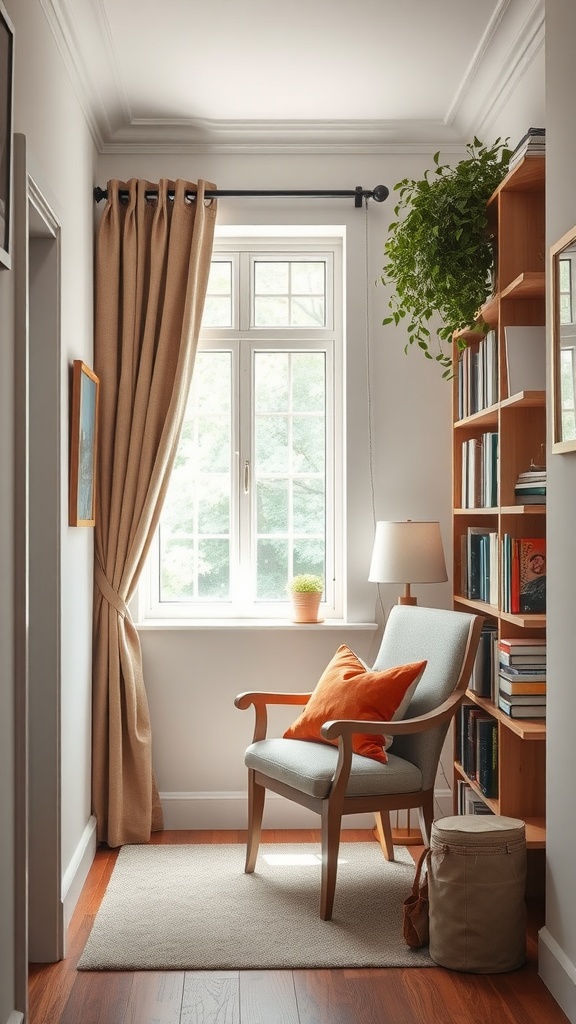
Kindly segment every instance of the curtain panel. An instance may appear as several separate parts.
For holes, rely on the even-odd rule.
[[[162,829],[162,813],[153,769],[150,718],[144,682],[139,637],[128,610],[159,519],[176,451],[191,380],[209,273],[217,208],[215,200],[204,200],[204,191],[215,189],[213,183],[162,180],[157,184],[134,179],[128,182],[108,181],[108,200],[98,227],[96,250],[94,368],[100,380],[98,463],[96,506],[94,589],[92,791],[98,839],[112,846],[149,841],[151,831]],[[119,189],[128,191],[128,200],[119,198]],[[157,198],[145,198],[149,190],[157,191]]]

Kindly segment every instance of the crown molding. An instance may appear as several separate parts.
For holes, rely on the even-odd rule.
[[[237,121],[144,120],[139,119],[117,131],[103,144],[102,153],[136,152],[143,153],[277,154],[279,153],[304,154],[384,153],[406,150],[414,146],[416,151],[430,151],[431,147],[462,146],[452,127],[441,121]]]
[[[447,153],[463,147],[471,134],[481,135],[500,111],[544,41],[544,0],[500,0],[445,117],[436,120],[328,121],[227,121],[192,119],[133,118],[103,0],[40,0],[97,148],[100,154],[137,153],[141,154],[336,155],[442,151]]]

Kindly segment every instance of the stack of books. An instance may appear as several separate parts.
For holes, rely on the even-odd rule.
[[[533,504],[546,504],[546,469],[535,467],[519,474],[515,486],[515,500],[516,504],[524,505]]]
[[[499,664],[498,689],[498,707],[509,716],[515,718],[544,718],[546,714],[546,640],[541,638],[501,638],[498,644]]]
[[[541,155],[545,154],[545,128],[530,128],[518,143],[511,156],[509,162],[509,170],[516,166],[524,156],[531,155]]]

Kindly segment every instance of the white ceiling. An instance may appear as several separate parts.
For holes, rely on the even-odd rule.
[[[70,72],[100,150],[254,152],[382,151],[395,146],[462,143],[498,110],[542,44],[544,35],[544,0],[291,0],[283,5],[274,0],[214,0],[203,6],[195,0],[41,0]]]

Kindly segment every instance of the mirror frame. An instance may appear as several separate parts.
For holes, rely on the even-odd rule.
[[[576,250],[576,226],[574,226],[550,247],[551,312],[551,400],[552,422],[552,444],[551,449],[554,454],[576,451],[576,438],[565,439],[562,434],[561,415],[561,402],[560,387],[561,381],[560,360],[561,336],[559,290],[559,259],[562,253],[572,245]]]

